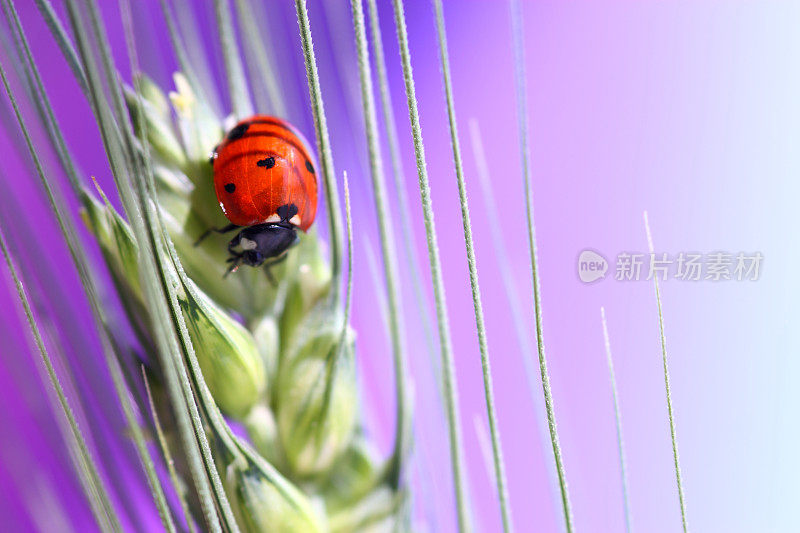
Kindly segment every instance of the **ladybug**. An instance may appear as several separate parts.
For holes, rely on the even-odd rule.
[[[228,245],[230,267],[227,272],[236,271],[241,264],[257,267],[265,263],[269,266],[285,259],[288,249],[298,241],[297,230],[307,231],[315,220],[318,193],[313,157],[303,136],[290,124],[280,119],[264,115],[256,115],[238,123],[212,152],[210,162],[213,166],[214,186],[219,205],[231,224],[222,228],[208,230],[198,239],[197,244],[213,231],[223,233],[241,229]]]

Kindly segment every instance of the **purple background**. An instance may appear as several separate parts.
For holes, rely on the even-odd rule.
[[[641,532],[676,531],[680,526],[665,401],[653,284],[606,279],[588,286],[577,280],[575,261],[581,249],[593,248],[612,260],[621,251],[647,252],[641,211],[648,209],[657,252],[760,251],[766,259],[758,282],[665,282],[662,289],[673,392],[690,527],[698,531],[789,531],[797,528],[797,436],[797,335],[798,253],[786,236],[795,227],[800,111],[798,7],[788,2],[529,2],[524,2],[533,184],[543,295],[545,340],[576,529],[580,531],[623,531],[624,523],[612,401],[598,311],[606,306],[623,418],[634,527]],[[445,2],[454,87],[514,522],[520,531],[559,531],[561,520],[549,483],[552,455],[539,436],[540,388],[530,391],[486,219],[499,215],[526,324],[533,339],[531,289],[517,138],[508,12],[504,2]],[[83,427],[91,428],[100,460],[125,465],[111,475],[129,527],[145,529],[157,521],[111,396],[86,301],[14,127],[0,131],[0,215],[42,322],[58,325],[47,332],[53,349],[61,344],[85,398]],[[407,2],[407,19],[457,363],[464,438],[475,522],[481,532],[501,529],[495,494],[473,421],[486,415],[457,193],[430,1]],[[1,388],[0,513],[8,530],[58,529],[59,512],[80,532],[94,526],[36,371],[37,363],[9,281],[0,290]],[[391,440],[393,399],[389,341],[375,314],[381,304],[368,263],[379,249],[366,163],[349,9],[345,2],[311,2],[310,12],[338,171],[349,171],[353,193],[356,246],[354,325],[358,332],[364,409],[370,431],[386,451]],[[454,530],[446,431],[437,407],[427,348],[406,268],[401,269],[417,407],[417,467],[412,474],[417,516],[437,532]],[[95,175],[107,191],[114,190],[95,125],[72,77],[34,7],[17,3],[60,121],[86,175]],[[291,6],[269,1],[269,24],[289,92],[289,118],[313,138],[296,26]],[[423,273],[427,258],[400,67],[389,2],[379,5],[412,212],[393,215],[411,217]],[[134,8],[144,70],[169,89],[173,64],[157,2],[147,0]],[[481,196],[466,122],[472,117],[480,121],[499,213],[488,213]],[[116,2],[103,7],[119,66],[128,72]],[[195,2],[205,28],[212,21],[210,2]],[[11,65],[6,46],[0,59],[7,71]],[[214,55],[218,83],[221,61]]]

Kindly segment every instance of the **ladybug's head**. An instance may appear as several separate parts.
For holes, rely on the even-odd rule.
[[[281,256],[293,245],[297,242],[298,238],[295,227],[289,224],[276,223],[278,224],[261,224],[248,227],[241,231],[231,244],[241,249],[239,258],[241,263],[256,267],[261,265],[264,261]]]

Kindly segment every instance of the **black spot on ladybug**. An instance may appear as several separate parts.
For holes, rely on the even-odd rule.
[[[286,222],[290,220],[294,216],[298,213],[298,208],[294,203],[288,204],[278,207],[276,211],[282,222]]]
[[[308,161],[306,161],[305,164],[306,168],[310,173],[315,174],[315,171],[313,165]]]
[[[236,189],[236,188],[235,184],[231,183],[227,183],[229,184],[225,184],[224,187],[225,191],[229,193],[233,193]]]
[[[275,158],[273,157],[268,157],[268,158],[260,160],[257,162],[257,166],[262,167],[264,167],[268,169],[273,168],[275,165]]]
[[[229,132],[227,137],[229,141],[233,141],[238,139],[242,137],[246,133],[250,126],[250,123],[244,123],[236,126]]]

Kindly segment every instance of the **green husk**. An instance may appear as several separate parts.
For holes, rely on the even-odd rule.
[[[254,405],[265,396],[267,387],[267,377],[264,362],[251,332],[246,329],[216,305],[189,280],[185,280],[185,292],[179,300],[187,325],[203,374],[215,400],[222,411],[238,419],[247,414]]]
[[[335,324],[315,334],[315,330],[324,325],[310,322],[307,327],[308,340],[291,353],[279,376],[276,401],[278,425],[289,464],[298,475],[305,477],[318,475],[327,470],[344,450],[352,437],[356,421],[356,391],[354,357],[354,339],[351,333],[345,343],[344,350],[339,353],[341,329]]]
[[[253,335],[221,309],[192,282],[188,281],[183,290],[178,292],[178,300],[187,323],[189,333],[205,376],[213,395],[223,411],[235,417],[243,417],[266,394],[267,378],[264,361],[256,345]],[[99,242],[126,304],[137,313],[145,313],[146,305],[141,288],[138,264],[138,248],[128,225],[109,203],[101,204],[87,193],[84,213],[87,224]],[[141,316],[131,317],[140,320]]]

